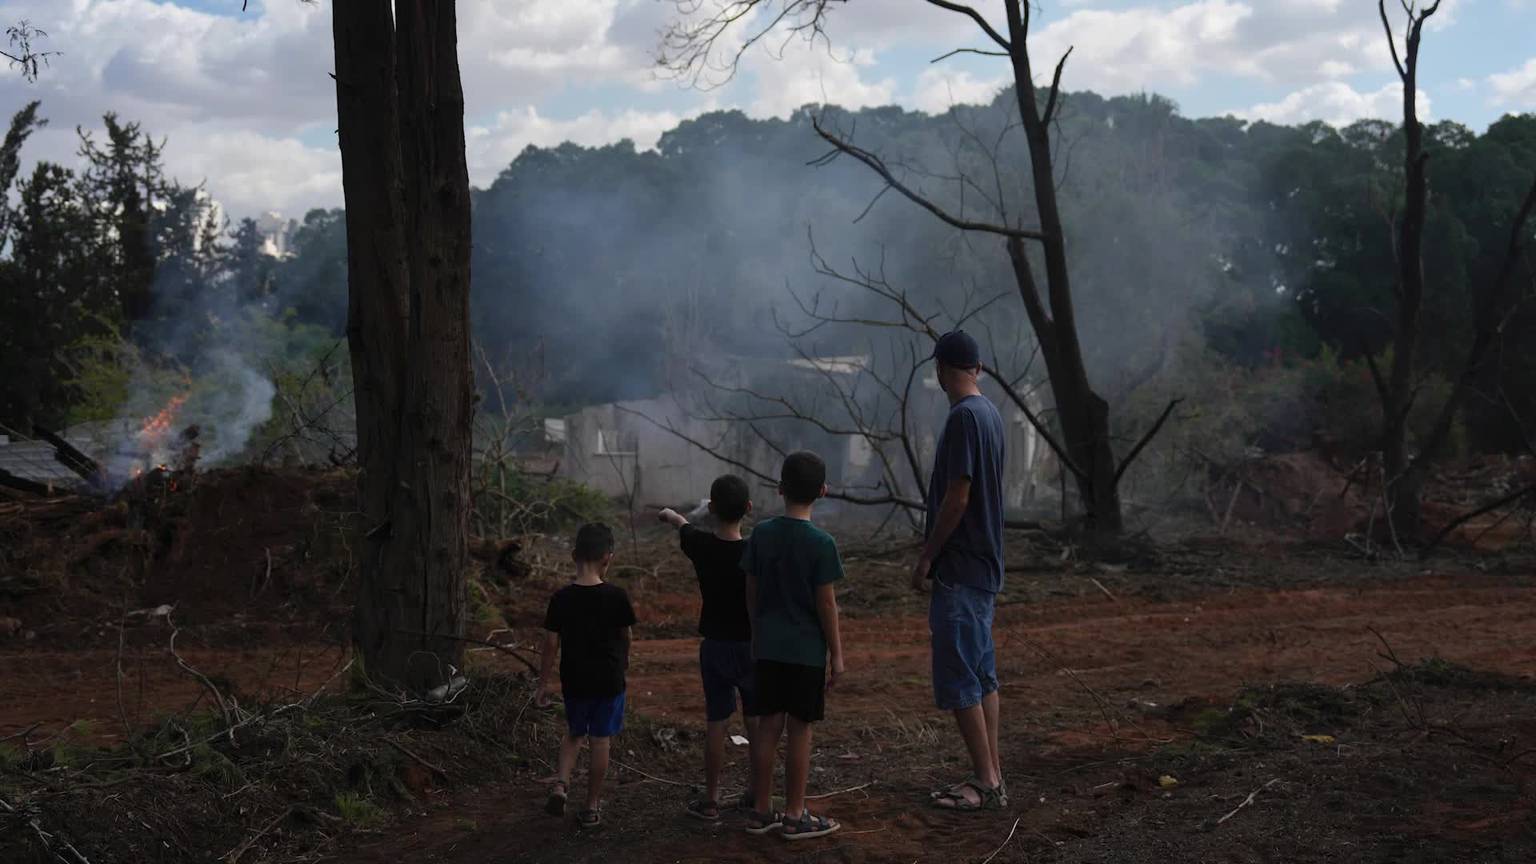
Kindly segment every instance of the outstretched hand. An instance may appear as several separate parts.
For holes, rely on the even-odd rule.
[[[686,517],[671,508],[663,508],[658,514],[659,521],[666,523],[676,528],[688,523]]]

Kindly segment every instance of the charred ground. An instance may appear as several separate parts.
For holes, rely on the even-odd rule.
[[[468,671],[473,685],[447,707],[398,702],[359,683],[345,646],[353,573],[344,537],[352,517],[352,479],[342,474],[229,471],[184,478],[177,487],[141,485],[112,503],[76,498],[1,504],[0,665],[0,859],[72,860],[66,842],[91,861],[509,861],[971,860],[1016,861],[1527,861],[1536,850],[1536,578],[1528,553],[1454,553],[1423,561],[1367,560],[1338,540],[1293,540],[1295,525],[1239,502],[1222,539],[1213,528],[1161,532],[1162,542],[1121,565],[1092,564],[1039,534],[1011,537],[1009,587],[998,614],[1011,811],[972,818],[928,810],[925,792],[962,771],[947,719],[929,708],[922,600],[904,591],[905,551],[843,534],[849,576],[841,589],[852,672],[818,734],[813,805],[844,820],[844,832],[808,849],[743,836],[735,817],[710,827],[680,815],[696,777],[702,727],[693,628],[698,602],[687,565],[665,533],[645,531],[622,547],[613,578],[633,594],[640,614],[630,685],[633,709],[619,745],[606,827],[589,835],[539,812],[560,717],[531,707],[528,667],[545,599],[569,574],[561,540],[528,536],[515,557],[493,542],[480,543],[472,635],[505,647],[473,646]]]

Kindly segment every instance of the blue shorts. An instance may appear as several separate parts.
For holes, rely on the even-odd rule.
[[[705,638],[700,643],[699,658],[706,708],[706,719],[710,722],[726,721],[736,712],[739,692],[744,714],[753,715],[754,667],[750,642],[727,641]]]
[[[563,695],[568,729],[571,736],[575,738],[585,737],[602,738],[612,737],[622,730],[625,704],[625,693],[621,692],[615,696],[601,697],[574,697]]]
[[[979,704],[985,696],[998,690],[992,629],[996,594],[972,587],[944,583],[942,573],[933,576],[929,618],[932,646],[932,678],[936,706],[942,710],[959,710]]]

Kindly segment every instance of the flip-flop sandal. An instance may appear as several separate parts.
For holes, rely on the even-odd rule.
[[[545,812],[550,815],[557,816],[564,816],[568,795],[566,783],[556,781],[545,803]]]
[[[577,817],[578,826],[583,829],[588,829],[595,828],[601,825],[602,820],[600,810],[590,809],[581,811]]]
[[[718,822],[720,818],[720,808],[716,802],[705,799],[698,799],[688,802],[686,808],[686,814],[694,818],[711,822]]]
[[[1003,809],[1007,804],[1000,787],[988,788],[975,781],[965,781],[933,799],[931,803],[937,809],[959,812],[978,812]],[[960,791],[968,787],[976,791],[979,801],[974,803]]]
[[[753,812],[749,816],[745,830],[748,834],[760,836],[783,829],[783,814],[776,812],[767,813]]]
[[[786,840],[792,841],[810,839],[825,836],[833,833],[840,829],[840,823],[828,818],[813,815],[806,809],[798,820],[792,820],[786,816],[782,820],[781,836]]]

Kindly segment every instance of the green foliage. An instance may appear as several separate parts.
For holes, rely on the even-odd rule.
[[[473,506],[472,518],[478,533],[484,536],[509,536],[517,534],[558,532],[583,523],[612,518],[614,503],[601,492],[564,478],[533,475],[520,470],[508,461],[483,464],[472,486]]]
[[[334,800],[339,816],[352,827],[366,829],[377,827],[383,822],[386,814],[373,800],[357,792],[349,790],[337,793]]]

